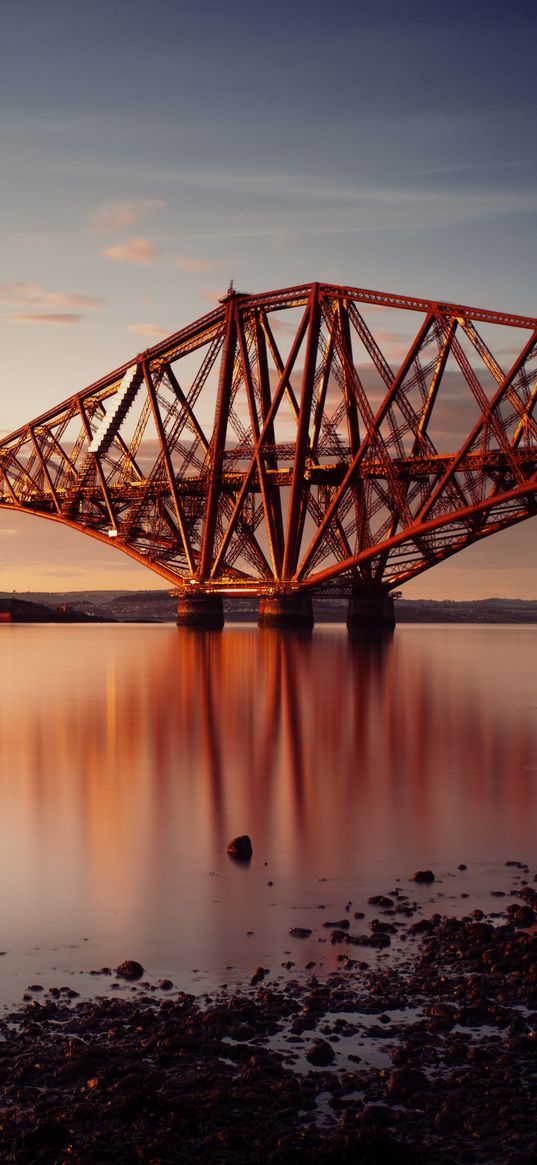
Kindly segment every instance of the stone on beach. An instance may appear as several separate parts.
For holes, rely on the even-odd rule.
[[[307,1061],[315,1066],[324,1067],[333,1063],[335,1058],[335,1054],[330,1042],[320,1038],[315,1040],[309,1049],[305,1053]]]

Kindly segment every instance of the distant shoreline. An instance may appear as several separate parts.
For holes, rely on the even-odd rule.
[[[171,622],[175,621],[176,599],[166,590],[140,591],[89,591],[65,592],[0,592],[0,622],[58,622],[62,623],[113,622]],[[395,607],[397,624],[416,623],[503,624],[537,624],[537,600],[493,598],[465,601],[396,598]],[[346,622],[347,598],[323,595],[314,597],[315,623]],[[257,621],[257,601],[251,597],[224,600],[226,621],[230,623],[253,622]]]

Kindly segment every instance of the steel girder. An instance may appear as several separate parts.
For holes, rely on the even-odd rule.
[[[216,309],[0,441],[0,507],[36,514],[76,528],[117,547],[183,590],[269,594],[311,588],[340,577],[364,594],[389,591],[469,545],[535,514],[537,503],[537,319],[348,287],[314,283],[255,296],[230,291]],[[390,364],[385,345],[400,347],[405,334],[405,347]],[[387,329],[393,316],[405,330]]]

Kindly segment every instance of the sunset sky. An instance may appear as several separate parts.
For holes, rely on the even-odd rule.
[[[456,0],[446,7],[415,0],[343,0],[333,7],[315,0],[249,0],[92,0],[0,0],[0,207],[0,333],[2,344],[1,431],[7,433],[208,310],[232,279],[241,291],[261,291],[317,279],[537,315],[537,192],[535,55],[537,12],[531,0]],[[0,590],[159,586],[159,579],[111,548],[38,519],[0,513]],[[419,578],[405,590],[408,596],[478,597],[492,595],[536,597],[537,525],[533,519]]]

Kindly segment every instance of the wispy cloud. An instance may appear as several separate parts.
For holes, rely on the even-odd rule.
[[[535,192],[533,187],[516,191],[492,189],[488,175],[495,169],[502,171],[524,167],[525,161],[478,163],[472,161],[409,172],[407,182],[370,185],[358,180],[339,180],[337,175],[319,172],[280,170],[264,170],[259,167],[180,167],[172,163],[160,166],[152,174],[154,181],[171,187],[223,193],[283,197],[286,203],[298,200],[309,205],[329,201],[339,205],[363,200],[374,204],[376,200],[396,206],[401,198],[405,204],[415,199],[419,207],[440,200],[442,207],[461,201],[464,210],[484,205],[488,213],[515,212],[528,206],[535,207]],[[464,186],[447,190],[417,188],[413,179],[443,173],[484,175],[482,189],[470,191]],[[106,173],[109,178],[111,167],[117,179],[132,183],[140,172],[122,161],[115,165],[106,160]],[[103,174],[102,162],[86,160],[83,166],[77,165],[77,173],[93,177]],[[72,173],[72,165],[63,163],[55,168],[55,172]],[[475,129],[476,134],[480,131],[481,123],[478,119]],[[414,125],[414,121],[406,127],[409,133]],[[419,129],[419,120],[414,131]]]
[[[272,332],[285,334],[294,336],[296,334],[297,328],[296,323],[291,323],[276,316],[275,316],[270,320],[270,325]]]
[[[380,330],[376,329],[373,336],[379,345],[386,344],[404,345],[408,349],[409,341],[409,334],[405,332],[399,331]]]
[[[470,161],[436,166],[412,171],[412,175],[416,177],[457,174],[498,172],[529,167],[533,164],[533,159],[529,157],[524,159],[512,160],[499,158],[489,162],[479,162],[474,159]]]
[[[12,282],[12,283],[0,285],[0,303],[11,307],[28,306],[45,309],[49,307],[91,309],[98,307],[103,303],[103,299],[89,296],[84,294],[68,292],[56,292],[48,291],[35,284],[23,282]]]
[[[103,204],[90,220],[91,227],[96,231],[106,233],[132,226],[139,222],[152,212],[162,208],[167,204],[161,200],[155,199],[147,200],[125,200],[111,203]]]
[[[207,259],[200,258],[182,255],[177,255],[175,261],[176,265],[183,271],[193,273],[204,273],[215,268],[215,264]]]
[[[131,324],[126,326],[127,331],[144,335],[155,336],[159,337],[169,335],[169,331],[157,325],[149,323],[141,323],[139,324]]]
[[[73,324],[78,322],[84,317],[79,313],[12,313],[5,316],[4,318],[10,321],[23,324],[36,324],[53,326],[57,326]]]
[[[300,199],[302,206],[299,218],[288,210],[277,228],[190,232],[179,237],[189,241],[261,238],[274,238],[340,236],[408,231],[416,232],[488,221],[505,217],[533,214],[537,211],[537,192],[451,191],[424,190],[407,187],[339,189],[309,179],[309,185],[317,187],[313,192],[298,184],[289,183],[289,201]],[[304,207],[308,208],[309,221],[305,221]]]
[[[118,263],[151,266],[155,261],[158,254],[158,249],[146,239],[141,238],[135,238],[124,244],[117,244],[104,249],[101,253],[107,258]]]
[[[224,288],[218,290],[210,289],[203,290],[201,293],[201,297],[207,302],[213,306],[217,306],[226,294],[226,289]]]

